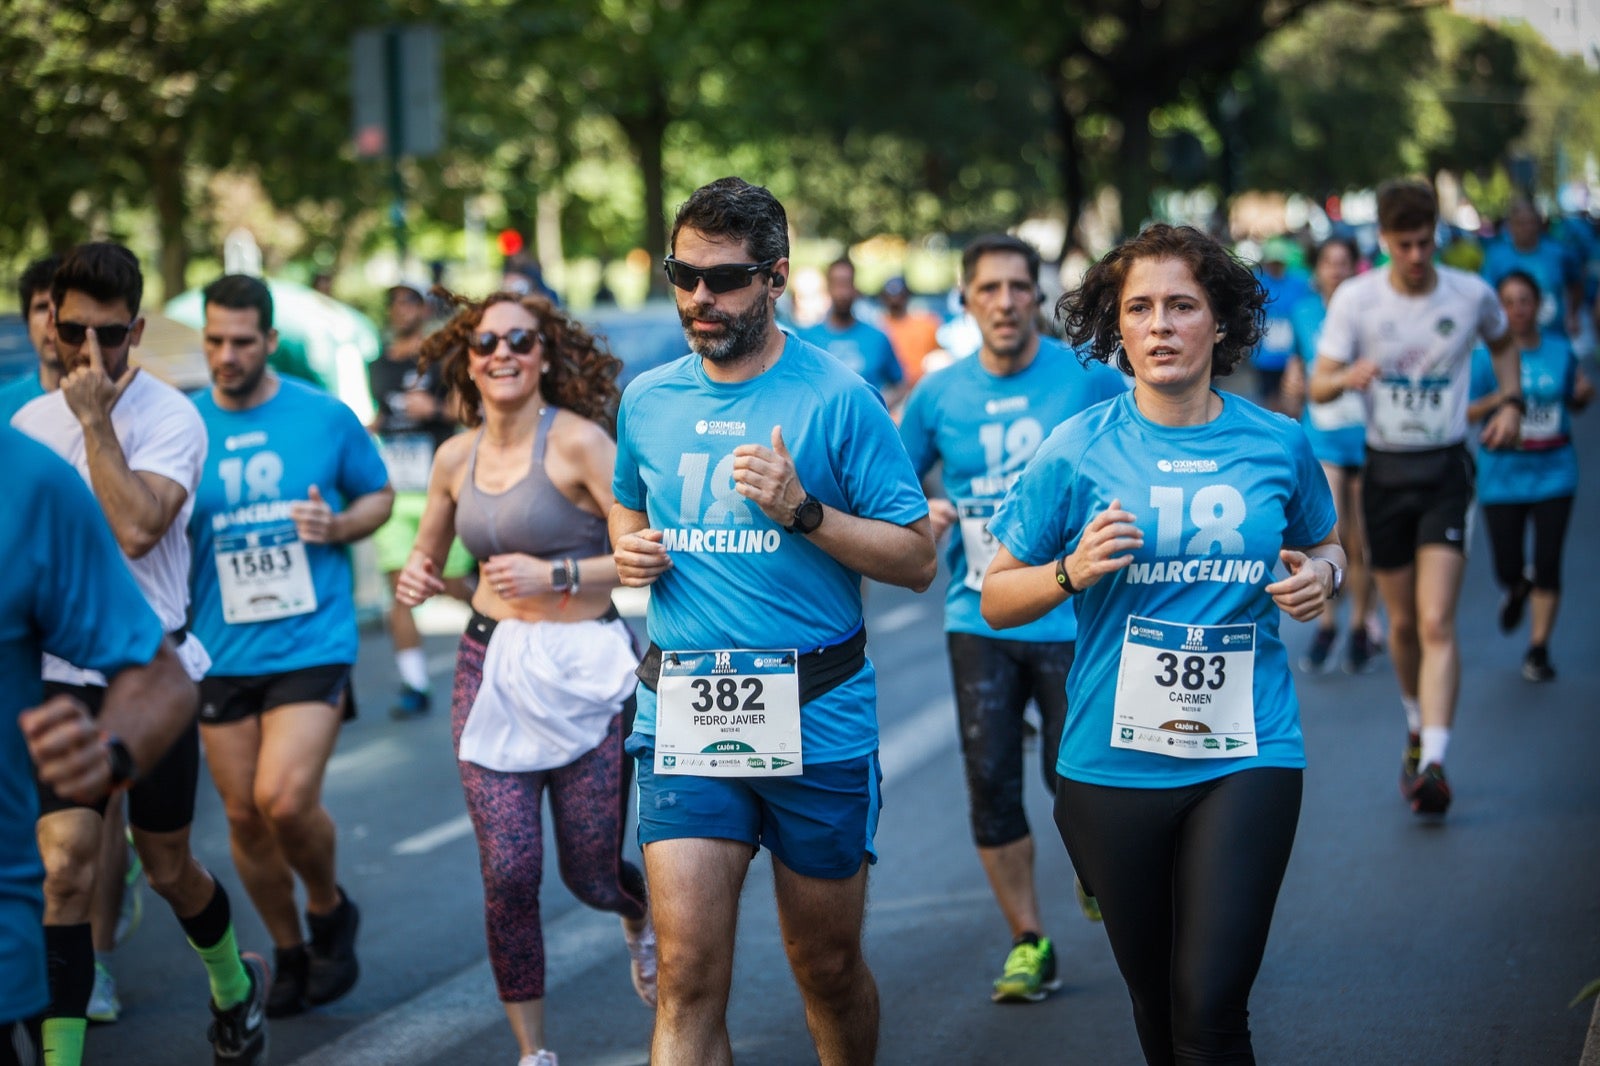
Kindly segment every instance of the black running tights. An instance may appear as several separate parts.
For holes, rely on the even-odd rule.
[[[1533,534],[1533,588],[1543,591],[1559,592],[1560,588],[1564,539],[1573,507],[1573,496],[1565,496],[1529,503],[1507,504],[1485,504],[1483,510],[1492,550],[1496,580],[1504,588],[1514,588],[1523,580],[1525,563],[1524,551],[1527,528],[1531,523]]]
[[[1302,771],[1292,769],[1258,768],[1238,771],[1199,785],[1173,789],[1136,789],[1092,785],[1060,778],[1054,817],[1075,868],[1094,889],[1116,961],[1129,989],[1142,1050],[1150,1066],[1254,1062],[1248,1019],[1248,997],[1263,955],[1275,903],[1293,843],[1301,803]]]

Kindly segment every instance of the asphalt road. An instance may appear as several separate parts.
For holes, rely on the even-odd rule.
[[[1577,1064],[1591,1012],[1567,1003],[1600,969],[1600,719],[1600,619],[1591,549],[1600,514],[1600,430],[1579,424],[1586,473],[1569,540],[1566,599],[1552,654],[1560,679],[1538,687],[1519,678],[1520,639],[1499,636],[1485,543],[1472,555],[1462,605],[1463,699],[1449,764],[1457,802],[1444,825],[1424,825],[1400,802],[1395,783],[1404,725],[1388,663],[1369,675],[1299,678],[1310,764],[1298,839],[1253,1000],[1253,1029],[1263,1063]],[[881,1063],[1053,1061],[1132,1065],[1140,1061],[1128,1003],[1101,929],[1081,918],[1072,900],[1071,873],[1037,781],[1029,782],[1048,926],[1061,954],[1065,989],[1040,1005],[993,1006],[986,994],[1009,945],[969,840],[937,597],[873,587],[869,600],[870,651],[879,669],[886,801],[870,892],[867,947],[883,998]],[[483,946],[481,885],[441,706],[427,719],[397,724],[385,716],[393,672],[381,634],[364,639],[357,683],[364,714],[346,730],[328,777],[326,800],[340,827],[340,876],[362,908],[362,983],[342,1002],[272,1026],[272,1062],[279,1064],[513,1064],[517,1052],[493,993]],[[632,994],[618,921],[575,904],[550,865],[543,894],[549,951],[548,1039],[567,1066],[645,1063],[652,1015]],[[120,1023],[90,1030],[87,1062],[131,1066],[209,1062],[205,978],[166,907],[145,889],[145,925],[114,959],[125,1013]],[[730,1020],[740,1061],[781,1066],[815,1061],[777,933],[766,858],[754,863],[746,890]],[[216,795],[203,785],[195,848],[230,888],[241,944],[265,952],[270,946],[232,872]],[[438,701],[448,694],[453,640],[427,638]],[[1286,638],[1297,654],[1311,628],[1287,623]]]

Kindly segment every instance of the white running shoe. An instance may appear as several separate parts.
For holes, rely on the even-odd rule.
[[[541,1049],[532,1054],[523,1056],[519,1061],[518,1066],[558,1066],[557,1056],[554,1052],[547,1049]]]
[[[121,901],[121,907],[114,935],[114,946],[119,947],[138,929],[142,919],[143,902],[140,882],[143,874],[142,863],[129,835],[127,847],[127,865]]]
[[[647,912],[644,928],[636,933],[630,931],[624,921],[623,931],[631,962],[631,975],[634,988],[643,1002],[654,1010],[657,1004],[657,968],[656,939],[652,922]]]
[[[87,1019],[92,1022],[102,1024],[116,1023],[120,1014],[120,1002],[117,995],[114,977],[105,965],[97,961],[94,967],[94,981],[86,1012]]]

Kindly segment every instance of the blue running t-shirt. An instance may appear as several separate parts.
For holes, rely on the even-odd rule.
[[[304,383],[280,375],[278,392],[263,404],[240,412],[220,409],[209,390],[194,397],[211,441],[188,530],[194,546],[191,567],[192,627],[212,656],[212,675],[229,676],[284,672],[314,666],[355,662],[358,643],[349,548],[341,544],[303,544],[295,533],[288,511],[292,502],[306,499],[313,484],[336,513],[354,499],[385,487],[389,478],[379,452],[353,412],[339,400]],[[268,620],[228,622],[223,601],[228,590],[256,587],[220,570],[246,569],[245,579],[257,579],[259,568],[294,564],[303,548],[315,597],[315,610]]]
[[[991,534],[981,532],[1004,495],[1051,431],[1068,417],[1127,391],[1127,378],[1101,363],[1082,364],[1073,352],[1054,339],[1041,337],[1036,357],[1023,371],[1000,377],[985,369],[977,356],[967,357],[921,380],[909,399],[901,421],[901,437],[919,477],[940,462],[943,491],[958,509],[959,522],[951,531],[944,557],[951,577],[946,594],[945,630],[1019,641],[1072,641],[1076,635],[1076,618],[1070,602],[1025,626],[997,632],[984,621],[979,610],[981,579],[996,546]],[[977,551],[968,555],[967,534],[976,535]]]
[[[1143,417],[1130,393],[1071,418],[1053,433],[1009,492],[991,529],[1020,562],[1039,566],[1075,549],[1086,525],[1116,498],[1135,518],[1145,538],[1131,565],[1098,581],[1075,598],[1079,624],[1076,657],[1068,679],[1068,715],[1057,770],[1073,780],[1119,787],[1168,788],[1203,782],[1248,767],[1304,767],[1305,761],[1296,697],[1285,650],[1278,635],[1279,607],[1262,589],[1273,581],[1280,548],[1319,544],[1335,526],[1336,515],[1326,479],[1297,423],[1224,392],[1222,414],[1204,426],[1166,427]],[[1111,746],[1125,635],[1132,615],[1188,627],[1254,624],[1253,703],[1258,754],[1251,758],[1186,759]]]
[[[1477,449],[1477,496],[1483,504],[1528,503],[1574,495],[1578,484],[1578,460],[1571,438],[1571,419],[1567,404],[1573,393],[1577,362],[1569,342],[1549,331],[1542,333],[1539,347],[1521,350],[1521,382],[1526,409],[1517,446],[1510,449]],[[1489,351],[1481,346],[1473,351],[1471,397],[1475,401],[1500,390]]]
[[[837,330],[826,320],[797,332],[801,339],[826,351],[878,390],[898,384],[903,380],[903,369],[894,354],[892,345],[887,335],[867,322],[855,321],[844,330]]]
[[[1348,393],[1329,403],[1318,404],[1306,399],[1300,423],[1319,461],[1346,468],[1358,468],[1364,465],[1366,408],[1358,394]],[[1303,360],[1308,388],[1317,352],[1317,345],[1327,313],[1327,306],[1319,292],[1311,291],[1298,300],[1290,313],[1297,353]]]
[[[49,1001],[43,931],[43,869],[34,835],[38,811],[33,765],[17,721],[19,713],[42,702],[41,655],[46,652],[108,675],[153,660],[163,637],[162,626],[132,576],[99,505],[75,470],[50,450],[7,426],[0,427],[0,464],[7,472],[8,506],[0,516],[0,548],[7,562],[0,588],[0,822],[0,1019],[17,1020],[42,1012]]]
[[[1537,319],[1541,330],[1565,337],[1566,327],[1568,286],[1582,280],[1582,269],[1570,250],[1554,239],[1542,236],[1533,249],[1525,251],[1517,248],[1508,236],[1488,243],[1480,275],[1495,289],[1509,272],[1520,269],[1535,278],[1541,288],[1541,301]]]
[[[28,373],[0,387],[0,424],[8,425],[15,414],[35,398],[45,394],[36,369]]]
[[[882,400],[867,384],[828,354],[790,335],[775,366],[749,381],[727,384],[711,380],[694,354],[648,372],[629,385],[620,405],[614,495],[620,506],[647,514],[650,528],[663,531],[673,565],[652,584],[647,626],[652,640],[665,650],[754,649],[813,649],[837,643],[855,632],[862,622],[861,577],[801,536],[787,533],[733,487],[733,449],[745,443],[771,446],[772,427],[780,425],[801,485],[823,503],[859,517],[906,526],[927,515],[927,503]],[[877,744],[874,674],[870,661],[856,677],[802,707],[802,742],[807,762],[839,761],[872,752]],[[635,729],[645,735],[655,735],[656,695],[641,685]]]

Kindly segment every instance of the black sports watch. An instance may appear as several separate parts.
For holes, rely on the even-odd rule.
[[[114,734],[102,734],[102,745],[108,758],[110,778],[110,790],[115,791],[125,788],[132,784],[138,773],[138,769],[131,752],[121,738]]]
[[[804,535],[812,533],[821,525],[824,515],[823,506],[815,496],[808,493],[796,509],[792,524],[785,527],[786,532]]]

